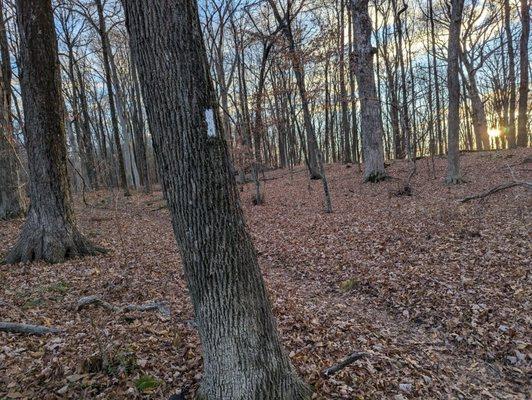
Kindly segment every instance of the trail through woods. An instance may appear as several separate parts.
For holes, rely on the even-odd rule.
[[[508,165],[519,179],[531,181],[530,149],[462,154],[465,184],[450,187],[444,186],[446,159],[435,159],[437,180],[432,179],[429,161],[420,159],[411,182],[413,196],[394,196],[412,167],[405,161],[393,162],[387,171],[395,178],[378,184],[361,184],[362,176],[355,166],[335,165],[326,166],[334,209],[332,214],[323,213],[320,181],[309,182],[305,173],[268,172],[264,184],[265,204],[252,206],[253,183],[246,184],[241,197],[287,352],[305,380],[313,385],[317,399],[431,399],[464,398],[526,399],[529,394],[530,348],[530,192],[519,186],[462,205],[460,199],[513,180]],[[0,399],[34,398],[45,399],[166,399],[182,390],[191,397],[201,375],[201,353],[168,215],[160,190],[152,195],[138,194],[124,198],[120,192],[88,193],[89,208],[78,199],[75,209],[83,232],[95,243],[110,250],[107,254],[51,265],[40,263],[0,267],[0,321],[52,326],[61,330],[58,334],[35,336],[0,333]],[[0,222],[0,255],[13,245],[23,221]],[[326,377],[321,372],[357,350],[368,354],[332,375]],[[78,309],[78,301],[85,296],[96,296],[114,307],[103,307],[91,304]],[[164,304],[171,313],[142,310],[135,305]]]

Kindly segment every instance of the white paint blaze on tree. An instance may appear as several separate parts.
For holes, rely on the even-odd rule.
[[[381,116],[381,109],[377,95],[375,81],[373,59],[375,50],[371,44],[372,25],[368,10],[368,0],[351,0],[350,4],[355,41],[353,66],[357,81],[360,100],[360,125],[362,137],[362,146],[365,166],[364,181],[378,182],[386,178],[384,163],[383,142],[382,144],[383,130]]]
[[[293,400],[310,398],[310,390],[298,377],[282,347],[252,242],[245,225],[225,139],[210,76],[195,0],[123,0],[132,52],[138,71],[159,170],[171,214],[175,236],[179,247],[203,348],[204,375],[196,398],[212,400]]]
[[[456,184],[462,181],[460,173],[459,144],[460,118],[459,110],[460,104],[459,64],[460,60],[460,33],[464,0],[452,0],[451,7],[450,27],[448,41],[448,53],[447,84],[449,93],[448,108],[448,155],[447,176],[446,180],[448,184]]]

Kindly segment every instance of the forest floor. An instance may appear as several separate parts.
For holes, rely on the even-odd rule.
[[[303,168],[266,172],[265,205],[252,206],[252,184],[245,185],[241,198],[256,247],[284,344],[300,374],[314,387],[316,399],[530,399],[532,298],[530,228],[531,195],[523,187],[512,188],[486,198],[462,204],[458,200],[512,180],[511,170],[519,179],[532,179],[531,150],[463,154],[461,163],[468,183],[451,187],[444,186],[446,159],[435,158],[436,180],[431,177],[430,159],[418,160],[417,173],[412,180],[413,196],[393,196],[402,181],[394,179],[378,184],[363,184],[357,166],[333,165],[327,167],[334,213],[323,213],[321,182],[309,181]],[[95,242],[109,250],[108,254],[51,265],[40,263],[0,267],[0,320],[54,326],[65,330],[58,335],[28,336],[0,333],[0,399],[165,399],[182,391],[191,396],[201,377],[201,350],[167,211],[160,192],[123,198],[120,193],[102,191],[89,194],[87,207],[78,198],[76,208],[80,228]],[[78,298],[95,294],[115,306],[163,301],[169,306],[170,316],[154,311],[121,311],[92,306],[76,311]],[[23,221],[0,222],[0,256],[14,243]],[[367,355],[328,378],[320,372],[356,350]],[[387,171],[395,178],[405,179],[410,168],[407,162],[393,162]]]

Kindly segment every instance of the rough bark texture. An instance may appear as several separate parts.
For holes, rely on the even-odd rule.
[[[506,133],[509,148],[516,148],[516,135],[515,112],[516,101],[515,74],[515,59],[513,43],[513,39],[510,22],[511,17],[510,4],[510,0],[504,0],[504,22],[507,44],[509,64],[508,80],[509,90],[509,101],[508,131]]]
[[[3,2],[0,0],[0,51],[1,57],[0,80],[0,186],[0,219],[6,219],[15,218],[23,214],[24,209],[23,202],[19,185],[19,166],[12,129],[11,106],[11,76],[12,74],[3,14]]]
[[[360,125],[362,136],[362,146],[365,166],[364,181],[377,182],[386,178],[386,173],[384,165],[384,159],[382,138],[383,134],[380,105],[377,97],[374,73],[373,58],[375,51],[371,44],[372,25],[368,10],[368,0],[351,0],[352,19],[355,38],[354,55],[354,67],[357,80],[360,102]]]
[[[459,113],[460,99],[459,69],[460,49],[460,34],[462,15],[464,0],[452,0],[451,7],[451,11],[450,28],[448,42],[448,57],[447,82],[449,95],[448,108],[448,159],[447,176],[446,180],[448,184],[456,184],[462,181],[460,173],[459,152],[459,137],[460,117]]]
[[[27,218],[18,241],[5,258],[8,263],[22,262],[42,259],[51,262],[60,262],[69,257],[95,253],[96,249],[85,240],[76,227],[69,186],[66,162],[66,139],[64,121],[64,115],[56,37],[50,0],[33,1],[17,0],[17,13],[20,36],[21,82],[22,96],[25,118],[26,145],[29,163],[29,193],[31,203]]]
[[[522,29],[520,40],[520,78],[519,93],[518,116],[518,127],[517,142],[518,146],[525,147],[528,145],[529,137],[527,126],[528,93],[529,89],[528,68],[529,70],[528,46],[530,31],[530,6],[528,0],[521,0],[521,7]]]
[[[282,349],[252,242],[245,225],[226,144],[210,78],[195,0],[124,0],[127,26],[130,34],[132,51],[138,70],[159,170],[172,218],[174,232],[177,240],[203,346],[204,375],[196,398],[212,400],[261,400],[310,399],[309,389],[298,377]]]

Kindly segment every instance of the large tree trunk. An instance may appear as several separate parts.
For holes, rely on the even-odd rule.
[[[27,218],[18,241],[6,258],[7,263],[23,262],[42,259],[51,262],[60,262],[69,257],[91,254],[95,254],[96,250],[80,233],[76,226],[68,180],[66,161],[66,141],[64,121],[64,113],[56,39],[51,0],[30,1],[17,0],[17,13],[20,36],[21,77],[20,79],[25,120],[26,145],[29,163],[29,192],[31,203]]]
[[[11,103],[11,79],[12,73],[4,18],[3,13],[3,2],[0,0],[0,51],[1,57],[0,80],[0,187],[0,219],[8,219],[20,216],[24,211],[21,193],[19,186],[19,165],[17,157],[15,143],[12,130]]]
[[[124,0],[127,26],[130,34],[132,51],[138,70],[159,169],[172,217],[174,231],[181,254],[204,352],[204,375],[196,398],[212,400],[248,400],[263,399],[279,400],[310,399],[310,391],[295,373],[281,345],[252,242],[245,225],[223,131],[223,125],[219,117],[202,38],[195,0]]]
[[[521,7],[522,29],[520,40],[520,78],[519,93],[518,116],[518,129],[517,142],[518,146],[525,147],[528,145],[529,137],[527,126],[528,93],[529,89],[528,71],[529,67],[528,46],[530,31],[530,8],[528,0],[521,0]]]
[[[508,78],[509,90],[509,105],[508,126],[508,130],[506,133],[509,148],[516,148],[516,135],[515,112],[516,101],[515,68],[515,58],[513,44],[513,37],[510,22],[511,17],[510,4],[510,0],[504,0],[504,22],[507,44],[509,64]]]
[[[365,166],[364,181],[377,182],[386,178],[382,140],[383,132],[381,116],[381,110],[376,91],[374,74],[373,57],[375,50],[371,44],[371,34],[372,30],[371,21],[368,10],[368,0],[351,0],[352,23],[355,37],[354,56],[354,67],[357,80],[360,100],[360,127],[362,135],[362,144]]]
[[[459,69],[460,49],[460,33],[464,0],[452,0],[451,7],[451,11],[450,28],[448,42],[448,59],[447,82],[449,95],[448,110],[448,157],[447,176],[446,180],[448,184],[456,184],[462,181],[460,173],[459,144],[459,137],[460,117],[459,113],[460,99]]]

